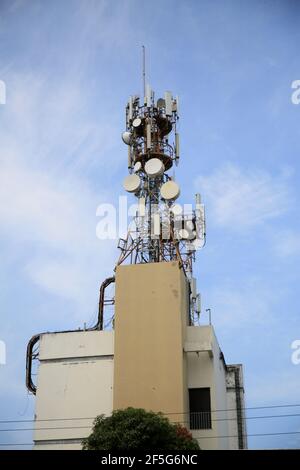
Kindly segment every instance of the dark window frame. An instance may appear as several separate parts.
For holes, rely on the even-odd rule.
[[[200,387],[196,388],[188,388],[189,396],[189,414],[190,428],[191,430],[204,429],[212,429],[211,406],[211,391],[210,387]]]

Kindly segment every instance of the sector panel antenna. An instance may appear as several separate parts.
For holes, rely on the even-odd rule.
[[[179,204],[174,204],[170,209],[170,210],[173,214],[175,216],[180,216],[182,214],[183,210],[181,205]]]
[[[159,98],[157,101],[157,107],[160,109],[165,108],[165,100],[163,98]]]
[[[180,229],[178,232],[178,235],[180,239],[189,239],[189,232],[188,230],[183,228],[184,229]]]
[[[172,116],[173,107],[172,98],[172,93],[168,91],[166,91],[165,94],[165,112],[167,116]]]

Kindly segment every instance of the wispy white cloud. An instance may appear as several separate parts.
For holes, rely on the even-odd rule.
[[[52,177],[44,171],[25,168],[22,164],[14,162],[2,162],[0,176],[0,227],[2,232],[9,234],[11,238],[42,243],[46,246],[58,247],[63,245],[65,249],[70,249],[76,240],[80,240],[89,227],[85,226],[87,215],[83,209],[90,203],[91,196],[85,187],[79,191],[80,182],[76,181],[62,182]],[[78,219],[79,212],[84,218],[79,225]]]
[[[24,271],[36,285],[54,294],[79,302],[81,306],[85,303],[89,304],[88,298],[97,281],[101,281],[103,274],[113,268],[114,252],[111,242],[99,241],[96,237],[96,206],[109,195],[105,193],[95,194],[89,190],[84,181],[70,177],[62,181],[44,171],[24,168],[21,164],[0,162],[0,233],[14,244],[16,251],[20,253],[20,258],[26,263],[23,267]]]
[[[300,256],[300,233],[296,231],[290,230],[278,230],[273,236],[273,244],[272,242],[273,249],[276,255],[280,257],[285,258],[293,256]]]
[[[53,80],[50,76],[27,73],[12,73],[7,80],[9,84],[9,94],[3,117],[1,137],[2,144],[1,155],[2,160],[9,149],[18,155],[18,161],[24,161],[28,166],[39,165],[48,165],[44,169],[57,171],[63,169],[81,173],[92,165],[94,168],[107,167],[107,154],[116,149],[119,138],[116,113],[109,107],[110,117],[109,121],[104,113],[94,114],[92,93],[85,88],[85,77],[81,75],[76,77],[68,76]],[[120,160],[116,157],[115,161],[119,164]],[[105,103],[105,94],[101,97]]]
[[[84,321],[87,309],[90,312],[88,316],[92,315],[98,293],[98,287],[105,274],[112,272],[114,259],[108,252],[114,253],[112,247],[106,245],[106,252],[101,249],[101,258],[96,252],[96,243],[92,244],[95,251],[94,257],[83,248],[83,252],[77,255],[67,256],[62,255],[51,258],[44,254],[44,256],[37,256],[30,260],[24,268],[25,272],[34,284],[40,288],[50,293],[65,299],[73,301],[78,307],[73,316]]]
[[[277,403],[284,404],[288,404],[299,403],[299,395],[300,381],[299,366],[294,366],[284,371],[277,372],[272,369],[272,363],[270,362],[270,366],[268,370],[266,370],[263,376],[259,376],[257,373],[253,374],[249,374],[248,379],[247,400],[258,405],[269,404],[273,405]],[[272,355],[270,355],[270,361],[272,360]]]
[[[284,172],[277,176],[273,176],[267,172],[255,169],[246,171],[233,164],[228,163],[208,176],[199,176],[195,182],[195,186],[202,191],[205,196],[211,216],[211,220],[217,225],[228,228],[235,231],[243,230],[258,226],[285,213],[288,209],[290,200],[290,195],[288,185],[288,175]]]
[[[279,293],[276,295],[271,287],[266,284],[262,278],[246,276],[237,283],[236,279],[218,284],[211,288],[206,294],[206,298],[208,303],[213,306],[213,320],[217,327],[221,329],[223,333],[229,332],[231,335],[233,330],[240,329],[251,326],[264,325],[273,323],[274,319],[272,314],[275,304],[278,299]]]
[[[91,169],[100,171],[112,166],[109,156],[119,141],[118,127],[114,125],[113,112],[109,122],[104,114],[88,113],[82,95],[85,82],[84,73],[74,79],[67,77],[54,81],[47,75],[11,73],[9,99],[2,116],[3,120],[0,132],[0,235],[15,246],[15,259],[18,251],[23,264],[21,269],[36,286],[61,297],[74,300],[81,306],[90,304],[92,291],[106,273],[112,270],[115,253],[110,243],[96,239],[96,209],[100,202],[109,202],[112,196],[109,188],[99,182],[99,190],[91,189],[85,174]],[[122,154],[114,160],[114,165],[119,165]],[[86,96],[87,101],[91,98],[87,91]]]

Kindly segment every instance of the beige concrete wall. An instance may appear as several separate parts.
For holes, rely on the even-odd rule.
[[[42,335],[40,343],[39,367],[36,400],[35,449],[80,449],[82,439],[90,434],[93,420],[99,414],[111,415],[112,410],[132,406],[166,413],[169,418],[189,426],[188,388],[211,387],[211,410],[232,409],[234,400],[229,391],[230,381],[225,382],[226,375],[223,362],[220,358],[220,349],[212,326],[187,326],[188,302],[188,288],[185,276],[176,263],[154,263],[156,264],[121,266],[116,271],[116,291],[115,332],[101,331],[74,332]],[[220,439],[220,436],[236,434],[235,423],[225,420],[215,422],[216,418],[234,417],[235,413],[225,412],[212,414],[212,430],[193,430],[194,437],[198,438],[202,449],[237,448],[236,439]]]
[[[39,358],[40,361],[71,358],[80,358],[97,356],[97,357],[114,354],[114,344],[113,332],[109,331],[74,331],[76,332],[60,333],[51,333],[43,334],[40,341]]]
[[[183,415],[188,411],[185,363],[183,349],[187,321],[188,301],[187,280],[177,262],[160,263],[118,266],[116,273],[115,324],[114,388],[113,397],[113,409],[122,409],[129,406],[164,412],[174,421],[181,420]]]
[[[40,343],[40,363],[39,367],[36,400],[36,417],[34,437],[35,443],[35,449],[44,449],[81,448],[82,439],[90,434],[94,418],[100,414],[110,415],[112,410],[113,362],[113,332],[93,331],[82,332],[74,332],[42,335]]]

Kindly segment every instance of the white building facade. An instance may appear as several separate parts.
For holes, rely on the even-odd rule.
[[[81,449],[81,440],[90,434],[94,418],[99,415],[109,416],[113,411],[114,363],[114,331],[79,331],[66,333],[42,334],[40,340],[39,365],[36,399],[35,430],[34,437],[35,449]],[[182,417],[182,422],[199,442],[201,449],[243,449],[247,447],[244,407],[244,395],[242,369],[242,365],[226,365],[212,326],[187,326],[183,354],[186,358],[187,370],[187,379],[188,413]]]

